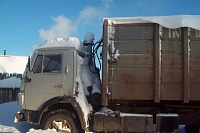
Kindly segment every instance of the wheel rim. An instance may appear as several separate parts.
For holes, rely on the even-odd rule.
[[[57,132],[67,133],[71,133],[72,131],[72,127],[71,126],[67,121],[67,120],[60,119],[58,120],[51,121],[53,122],[49,124],[51,125],[47,126],[51,129],[56,129]]]

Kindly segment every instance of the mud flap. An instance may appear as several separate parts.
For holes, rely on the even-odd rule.
[[[15,114],[14,123],[15,123],[23,121],[25,121],[24,116],[24,114],[20,111],[19,111]]]
[[[178,114],[157,114],[156,116],[157,132],[169,132],[178,133],[179,123],[179,118]]]

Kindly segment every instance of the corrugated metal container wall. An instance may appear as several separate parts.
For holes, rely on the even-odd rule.
[[[103,105],[108,105],[108,101],[119,100],[127,100],[131,101],[146,100],[152,100],[158,103],[163,100],[168,101],[182,101],[187,104],[190,101],[200,101],[200,77],[199,79],[200,71],[200,31],[190,28],[186,28],[169,29],[153,23],[133,24],[117,24],[109,25],[107,21],[104,21],[103,60],[103,79],[102,102]]]

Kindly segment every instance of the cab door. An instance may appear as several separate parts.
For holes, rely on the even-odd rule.
[[[27,80],[25,88],[25,106],[27,110],[38,110],[44,103],[53,98],[56,97],[65,95],[66,90],[65,87],[69,87],[71,88],[67,88],[70,90],[74,83],[64,82],[70,78],[68,75],[69,72],[73,72],[73,65],[69,65],[71,60],[72,56],[70,56],[66,58],[66,55],[71,53],[67,51],[69,50],[56,50],[48,51],[50,50],[46,51],[39,51],[36,56],[33,65],[32,72],[28,72],[27,76],[29,80]],[[68,85],[66,84],[69,83]]]

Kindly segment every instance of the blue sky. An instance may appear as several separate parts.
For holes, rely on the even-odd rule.
[[[185,14],[194,15],[200,15],[200,7],[199,9],[200,1],[198,0],[0,0],[0,54],[3,54],[3,50],[6,49],[7,50],[7,54],[12,55],[26,56],[30,55],[32,51],[32,47],[41,43],[46,39],[51,38],[71,36],[78,37],[82,42],[84,35],[88,32],[93,32],[97,41],[100,37],[102,32],[102,17],[124,17],[147,16],[156,16],[179,15]]]

